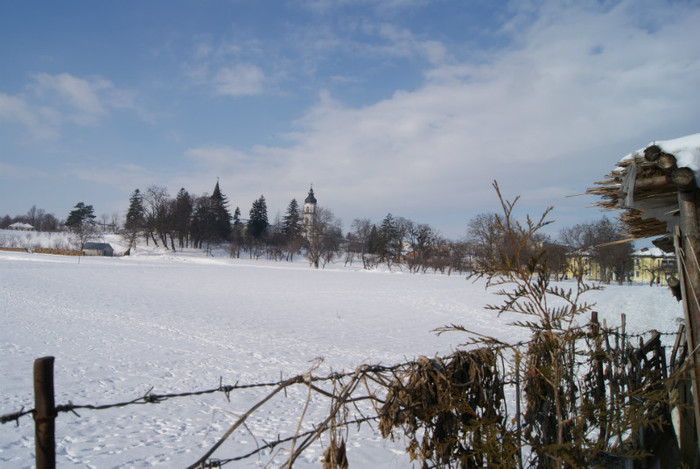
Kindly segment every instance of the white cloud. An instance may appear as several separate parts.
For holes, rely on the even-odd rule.
[[[202,165],[212,170],[219,171],[234,171],[243,167],[248,166],[251,160],[250,156],[242,152],[226,146],[204,146],[206,147],[193,148],[186,151],[184,155],[194,160],[197,165]]]
[[[33,139],[44,141],[58,139],[65,123],[73,123],[85,126],[93,126],[110,114],[110,110],[121,109],[133,111],[143,120],[150,123],[154,122],[154,117],[138,103],[135,92],[116,88],[110,81],[99,77],[88,79],[79,78],[66,73],[55,75],[40,73],[32,76],[32,80],[26,87],[31,93],[23,93],[13,96],[0,92],[0,120],[20,125],[29,131]]]
[[[153,181],[157,179],[158,175],[152,171],[142,166],[136,164],[122,163],[106,163],[97,158],[93,158],[78,165],[74,164],[67,165],[63,170],[79,180],[92,183],[97,184],[105,188],[117,188],[128,194],[136,188],[145,188],[153,184]]]
[[[388,41],[389,45],[377,46],[369,46],[370,50],[374,50],[382,55],[393,57],[403,57],[408,58],[419,57],[427,60],[430,64],[437,65],[444,64],[448,57],[447,49],[443,43],[433,40],[422,40],[414,36],[408,29],[402,28],[398,28],[391,24],[384,23],[380,25],[368,27],[366,32],[375,32],[382,38]]]
[[[84,115],[96,117],[107,113],[98,95],[99,91],[114,87],[109,81],[99,78],[89,81],[84,79],[78,78],[66,73],[55,75],[51,75],[43,73],[39,73],[34,76],[35,84],[33,88],[37,95],[42,95],[48,92],[54,92],[64,99],[72,106]]]
[[[51,175],[39,169],[7,164],[0,161],[0,179],[13,180],[42,179],[52,176]]]
[[[46,111],[32,109],[23,99],[16,97],[0,93],[0,120],[19,124],[27,128],[33,136],[42,140],[57,138],[57,132],[52,128],[42,122],[42,116]]]
[[[244,180],[249,176],[277,192],[265,197],[283,204],[290,196],[313,181],[321,202],[337,210],[349,226],[348,216],[378,216],[391,210],[396,215],[447,213],[496,210],[491,181],[498,178],[505,193],[523,194],[523,200],[541,206],[589,203],[562,198],[563,194],[579,194],[605,175],[625,152],[620,145],[635,149],[653,139],[673,138],[698,122],[700,109],[696,89],[700,74],[700,50],[690,45],[700,43],[700,10],[662,12],[664,20],[650,24],[655,15],[638,16],[632,3],[622,2],[610,9],[594,3],[561,7],[557,1],[541,5],[534,20],[521,21],[512,47],[500,51],[487,62],[438,65],[427,74],[425,84],[416,90],[395,93],[391,98],[360,109],[344,106],[325,93],[288,136],[290,147],[258,147],[246,158],[238,153],[230,157],[249,161],[247,173],[228,172],[229,179]],[[403,44],[411,44],[410,34],[389,30],[386,35],[404,39]],[[227,157],[219,153],[218,169]]]
[[[237,96],[241,96],[254,95],[262,93],[265,76],[262,70],[257,66],[250,64],[238,64],[231,67],[226,67],[222,68],[216,73],[212,79],[215,88],[215,92],[220,95]]]
[[[53,125],[57,125],[65,119],[80,125],[94,126],[114,109],[124,109],[136,112],[142,120],[151,123],[155,122],[153,116],[137,103],[136,95],[133,91],[116,88],[111,81],[100,77],[93,77],[89,79],[80,78],[67,73],[54,75],[43,73],[33,75],[33,81],[28,88],[34,92],[35,100],[47,104],[42,104],[43,114],[49,116]]]

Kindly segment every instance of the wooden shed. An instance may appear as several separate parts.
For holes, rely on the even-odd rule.
[[[109,243],[96,243],[90,242],[84,244],[82,251],[83,255],[88,256],[103,256],[112,257],[114,254],[114,250]]]

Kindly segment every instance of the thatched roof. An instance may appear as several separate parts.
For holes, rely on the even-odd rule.
[[[596,182],[596,187],[588,189],[587,193],[599,196],[601,200],[596,204],[601,208],[611,210],[626,210],[619,217],[631,238],[642,238],[666,235],[679,223],[678,208],[678,190],[695,190],[696,185],[700,187],[700,133],[677,139],[660,142],[654,142],[648,146],[626,156],[619,161],[616,167],[604,180]]]

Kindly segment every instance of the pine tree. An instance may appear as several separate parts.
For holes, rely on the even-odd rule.
[[[367,252],[371,254],[378,254],[382,249],[380,236],[378,231],[376,225],[372,224],[369,235],[367,241]]]
[[[80,248],[82,249],[86,241],[95,235],[95,224],[96,226],[94,211],[92,205],[86,205],[82,202],[79,202],[70,213],[65,224],[73,233]]]
[[[129,231],[139,231],[143,228],[145,220],[145,213],[143,203],[143,197],[139,190],[140,189],[135,189],[130,198],[129,207],[127,211],[124,228]]]
[[[127,212],[124,225],[125,230],[123,236],[128,245],[126,255],[130,254],[131,250],[134,246],[137,238],[144,229],[145,225],[145,211],[143,203],[143,195],[141,194],[139,189],[135,189],[130,198],[128,211]]]
[[[95,217],[92,205],[86,205],[82,202],[79,202],[70,213],[65,224],[68,227],[72,230],[78,230],[88,226],[95,226]]]
[[[211,198],[212,202],[212,211],[213,211],[211,219],[213,224],[212,231],[216,239],[221,241],[229,239],[231,234],[231,215],[227,208],[228,202],[227,198],[222,193],[219,186],[219,182],[217,181]]]
[[[182,248],[189,244],[189,234],[191,225],[191,221],[194,208],[194,201],[188,192],[182,187],[175,198],[175,205],[173,213],[173,229],[178,238],[179,246]]]
[[[282,232],[287,239],[290,240],[297,238],[301,235],[301,216],[298,204],[295,198],[290,201],[290,202],[282,222]]]
[[[261,239],[265,235],[269,224],[268,221],[267,208],[265,198],[261,194],[260,198],[253,202],[251,209],[249,213],[249,218],[247,226],[249,234],[256,239]]]
[[[235,258],[239,258],[242,244],[244,237],[244,226],[240,219],[241,213],[239,207],[236,207],[234,212],[233,219],[231,238],[230,237],[231,242],[230,249],[231,257]]]
[[[236,207],[233,217],[233,224],[234,228],[242,226],[242,223],[240,219],[241,212],[239,207]]]
[[[296,199],[292,199],[283,218],[282,225],[282,231],[287,247],[287,260],[292,262],[294,254],[300,251],[303,241],[302,231],[303,229],[302,220],[299,206]]]

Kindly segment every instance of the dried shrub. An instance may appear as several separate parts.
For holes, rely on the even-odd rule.
[[[61,255],[74,256],[82,256],[82,252],[77,250],[58,249],[46,248],[38,248],[33,251],[34,253],[45,254]]]
[[[323,456],[323,469],[349,469],[349,464],[346,455],[346,450],[345,441],[340,440],[340,443],[333,442],[325,449]]]
[[[486,464],[515,467],[517,448],[511,432],[506,429],[507,424],[504,409],[505,404],[502,377],[497,365],[497,355],[491,350],[484,348],[471,351],[459,351],[443,359],[422,357],[391,384],[384,404],[380,411],[380,429],[384,438],[389,437],[396,428],[400,428],[409,439],[407,450],[412,459],[448,468],[457,463],[461,467],[482,467]]]

